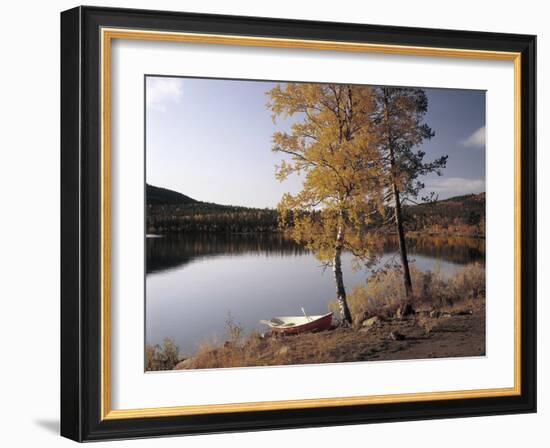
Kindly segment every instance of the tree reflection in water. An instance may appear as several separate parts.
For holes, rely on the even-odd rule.
[[[147,274],[158,272],[182,266],[197,260],[209,257],[254,254],[280,256],[305,255],[309,251],[291,240],[286,238],[281,234],[241,234],[187,233],[185,234],[173,234],[163,237],[147,238]],[[465,264],[471,262],[483,262],[485,258],[485,239],[459,236],[414,236],[408,239],[408,246],[411,259],[416,255],[423,255],[459,264]],[[397,251],[397,237],[389,236],[383,246],[383,254],[389,254]]]

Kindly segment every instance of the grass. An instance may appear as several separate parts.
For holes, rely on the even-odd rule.
[[[202,345],[193,357],[177,365],[175,369],[198,369],[287,365],[310,364],[357,361],[365,353],[365,343],[363,335],[348,329],[337,328],[333,330],[316,333],[304,333],[299,335],[281,336],[270,335],[262,337],[259,333],[254,332],[237,346],[226,343],[222,346]],[[357,337],[363,338],[363,342],[357,345]]]
[[[241,338],[237,341],[228,340],[222,345],[216,345],[209,342],[203,342],[193,357],[181,363],[180,367],[187,368],[205,368],[228,367],[239,367],[251,365],[261,365],[261,358],[257,357],[261,353],[268,353],[269,358],[275,359],[277,356],[275,345],[270,346],[270,340],[264,340],[258,332],[253,331],[245,338]]]
[[[448,310],[456,306],[472,308],[478,301],[485,298],[485,269],[483,265],[478,263],[473,263],[457,269],[454,275],[447,277],[439,270],[422,272],[412,264],[411,273],[414,294],[412,304],[416,310]],[[381,271],[370,277],[366,285],[361,285],[354,287],[348,296],[348,303],[354,324],[357,325],[367,318],[375,316],[385,319],[394,316],[396,311],[405,301],[405,294],[401,270],[397,269],[392,269],[385,271]],[[337,311],[337,302],[333,301],[328,307],[333,311]]]
[[[147,345],[145,352],[145,370],[148,371],[171,370],[177,365],[180,360],[179,349],[171,339],[165,338],[162,345]]]

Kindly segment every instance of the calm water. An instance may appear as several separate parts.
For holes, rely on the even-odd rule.
[[[192,354],[203,340],[223,342],[228,314],[248,332],[255,328],[264,332],[266,328],[258,320],[283,315],[300,315],[303,306],[308,314],[327,313],[327,305],[336,295],[331,269],[323,271],[319,261],[309,252],[277,235],[187,235],[147,238],[146,317],[146,344],[157,344],[167,337],[173,339],[184,354]],[[420,270],[438,269],[449,274],[462,264],[484,260],[485,242],[479,239],[430,237],[409,241],[410,256]],[[354,285],[364,283],[369,274],[365,269],[354,272],[349,253],[343,256],[344,281],[349,292]],[[395,256],[398,261],[395,243],[390,241],[385,245],[383,261]]]

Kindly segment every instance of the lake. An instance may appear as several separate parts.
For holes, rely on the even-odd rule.
[[[284,315],[300,315],[302,306],[310,315],[327,313],[327,304],[336,297],[332,270],[323,270],[320,262],[309,251],[277,234],[228,235],[214,234],[182,234],[147,239],[146,308],[146,344],[161,344],[164,338],[170,338],[179,346],[181,354],[192,355],[202,341],[219,342],[225,341],[225,330],[228,317],[244,328],[246,332],[256,329],[262,332],[267,329],[258,320]],[[462,237],[422,237],[409,240],[409,257],[421,271],[437,269],[450,275],[458,266],[476,261],[484,261],[486,240]],[[369,273],[366,269],[352,270],[351,254],[344,254],[342,262],[344,279],[348,292],[356,285],[365,283]],[[384,246],[382,260],[386,261],[393,257],[399,261],[396,242],[389,239]]]

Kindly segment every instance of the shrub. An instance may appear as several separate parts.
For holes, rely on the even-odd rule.
[[[422,272],[415,266],[411,264],[411,276],[414,294],[413,300],[415,307],[424,306],[434,309],[440,309],[446,307],[451,307],[459,303],[467,303],[470,307],[485,297],[485,267],[477,262],[456,269],[452,276],[447,276],[438,269],[431,271]],[[393,316],[398,307],[405,302],[405,292],[403,283],[402,272],[399,268],[376,272],[368,280],[367,284],[354,287],[348,295],[348,302],[354,323],[358,324],[367,317],[376,316],[385,318]],[[334,301],[329,304],[329,310],[338,315],[338,303]]]
[[[232,316],[231,312],[227,312],[225,323],[226,334],[229,342],[234,345],[239,345],[242,343],[242,339],[244,334],[244,330],[243,326],[235,321],[233,316]]]
[[[457,298],[461,297],[471,303],[474,303],[480,299],[485,298],[486,290],[485,268],[478,263],[474,263],[461,268],[457,272],[453,277],[449,279],[449,285],[455,296]]]
[[[180,359],[179,349],[171,339],[165,338],[162,345],[147,345],[145,353],[145,370],[148,371],[169,370],[173,369]]]

